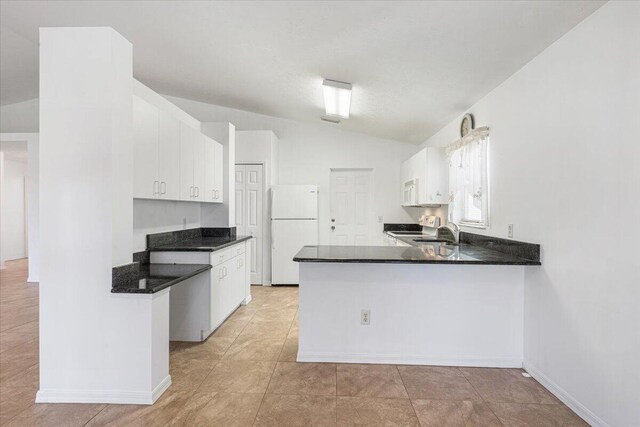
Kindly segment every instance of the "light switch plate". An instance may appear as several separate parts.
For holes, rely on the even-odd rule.
[[[513,238],[513,224],[508,224],[508,232],[507,234],[509,238]]]

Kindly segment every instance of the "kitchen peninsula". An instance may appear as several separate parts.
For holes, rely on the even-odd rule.
[[[370,363],[504,367],[521,367],[523,359],[523,325],[524,275],[541,264],[539,245],[461,233],[459,245],[435,242],[410,247],[336,246],[306,246],[293,259],[300,263],[299,337],[298,361],[314,362]]]

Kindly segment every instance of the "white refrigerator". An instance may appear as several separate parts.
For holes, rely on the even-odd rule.
[[[271,188],[271,233],[272,285],[278,285],[299,284],[299,274],[298,263],[294,262],[293,258],[303,246],[318,244],[318,193],[317,186],[309,185],[276,185]]]

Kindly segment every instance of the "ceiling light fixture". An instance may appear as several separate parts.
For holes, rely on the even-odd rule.
[[[328,79],[323,80],[323,91],[325,106],[326,115],[337,116],[344,118],[349,118],[351,97],[352,84]]]

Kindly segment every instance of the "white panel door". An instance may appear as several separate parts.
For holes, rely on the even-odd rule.
[[[262,248],[264,235],[263,224],[263,196],[264,192],[263,171],[263,166],[254,164],[237,164],[235,175],[236,207],[236,225],[238,234],[254,236],[254,238],[249,241],[247,250],[250,250],[250,264],[248,267],[250,270],[252,284],[262,284],[263,258]]]
[[[272,187],[272,212],[271,217],[275,219],[316,219],[318,216],[318,194],[317,187],[313,185],[278,185]]]
[[[330,182],[331,236],[331,245],[367,245],[371,239],[374,213],[372,211],[372,170],[332,170]]]
[[[133,194],[135,198],[156,198],[159,192],[158,169],[158,109],[140,98],[133,96],[133,143],[134,165],[134,183]]]
[[[160,110],[158,127],[159,131],[158,136],[158,174],[160,182],[160,192],[159,197],[163,199],[176,200],[180,199],[180,121]]]
[[[272,284],[276,285],[291,284],[299,284],[299,268],[298,263],[293,261],[294,256],[298,253],[303,246],[312,246],[318,244],[318,224],[317,220],[271,220],[271,226],[272,240],[271,244],[272,248]]]

